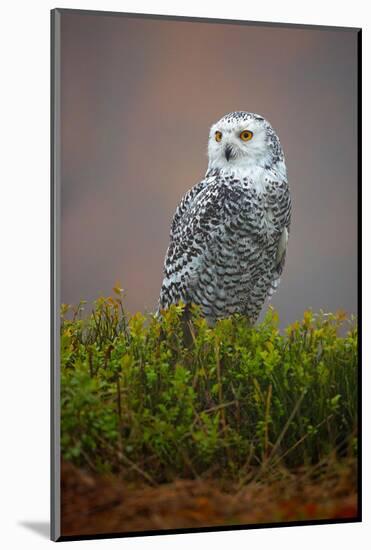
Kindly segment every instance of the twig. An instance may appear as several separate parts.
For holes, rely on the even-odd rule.
[[[140,468],[137,464],[132,461],[121,452],[119,450],[118,455],[119,459],[121,460],[144,477],[147,481],[154,486],[158,486],[158,483],[146,472]]]
[[[264,462],[267,457],[268,447],[268,443],[269,421],[269,417],[271,401],[272,393],[272,384],[270,383],[269,385],[267,399],[266,403],[265,420],[265,424],[264,445]]]
[[[281,455],[275,462],[277,463],[279,462],[306,439],[310,434],[308,433],[303,436],[290,448]],[[315,427],[316,429],[323,425],[326,422],[333,417],[333,414],[331,414],[327,417],[316,426]]]
[[[305,392],[303,392],[296,403],[293,409],[282,430],[276,441],[268,458],[270,461],[276,452],[282,440],[288,429],[291,422],[295,416],[302,402],[305,395]]]

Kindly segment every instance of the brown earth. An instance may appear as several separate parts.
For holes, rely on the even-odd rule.
[[[63,462],[61,471],[62,477],[62,536],[90,535],[105,533],[209,527],[214,526],[268,523],[328,519],[357,518],[356,474],[354,464],[339,465],[316,478],[312,472],[287,473],[276,480],[250,481],[241,488],[228,486],[228,491],[217,480],[181,480],[157,486],[131,484],[113,476],[107,477],[92,474],[78,469],[70,463]]]

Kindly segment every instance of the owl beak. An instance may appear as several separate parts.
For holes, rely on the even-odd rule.
[[[225,156],[228,162],[229,162],[229,160],[232,154],[232,147],[229,145],[227,145],[225,149]]]

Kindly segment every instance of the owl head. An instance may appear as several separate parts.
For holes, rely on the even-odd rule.
[[[282,149],[278,137],[268,121],[261,116],[253,113],[238,111],[225,115],[217,122],[211,126],[209,137],[208,150],[209,163],[208,170],[216,170],[222,173],[232,173],[245,172],[256,167],[269,168],[284,159]]]

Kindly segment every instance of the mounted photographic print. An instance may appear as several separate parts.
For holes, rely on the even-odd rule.
[[[52,539],[63,540],[360,521],[360,385],[358,332],[360,161],[360,29],[56,9],[52,15]]]

